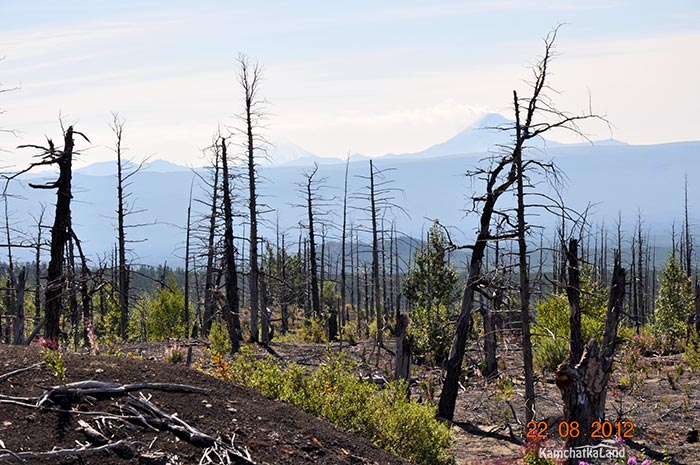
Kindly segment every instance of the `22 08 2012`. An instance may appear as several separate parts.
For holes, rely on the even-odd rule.
[[[599,421],[594,421],[591,425],[590,437],[596,439],[608,439],[616,436],[624,439],[633,438],[634,424],[630,421],[621,422]],[[576,438],[582,435],[586,436],[586,433],[582,433],[579,422],[575,421],[561,421],[556,431],[561,438]],[[547,433],[549,426],[546,421],[529,421],[526,426],[527,429],[526,438],[536,439],[543,439],[548,437]]]

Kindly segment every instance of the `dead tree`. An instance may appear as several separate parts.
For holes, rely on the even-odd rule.
[[[693,250],[692,237],[690,233],[690,229],[688,209],[688,182],[687,175],[686,173],[684,187],[684,221],[685,251],[684,255],[685,261],[684,265],[687,278],[692,278],[692,254]]]
[[[306,193],[307,222],[309,241],[309,254],[310,274],[311,296],[311,307],[314,317],[319,318],[321,314],[320,307],[320,303],[318,277],[318,271],[315,234],[314,229],[314,212],[313,201],[315,197],[314,177],[318,171],[318,165],[314,163],[314,168],[306,174],[306,181],[305,185]]]
[[[591,430],[593,422],[603,420],[605,416],[605,408],[606,392],[618,339],[617,334],[619,322],[623,312],[625,289],[625,271],[621,265],[620,253],[618,249],[615,256],[613,273],[601,347],[593,338],[587,343],[579,361],[570,356],[571,361],[560,365],[557,370],[555,380],[564,401],[564,420],[570,424],[575,421],[579,424],[580,434],[576,437],[568,436],[566,444],[567,449],[582,446],[591,443]],[[577,242],[575,241],[569,246],[569,257],[577,254]],[[572,327],[571,334],[581,338],[581,329]],[[566,465],[578,464],[578,460],[570,459]],[[573,345],[582,346],[584,342],[580,339]],[[580,325],[580,321],[571,320],[571,324]],[[572,286],[572,293],[580,292]]]
[[[553,49],[557,33],[556,29],[544,39],[545,53],[533,70],[532,93],[527,97],[519,97],[516,91],[513,92],[515,124],[495,128],[512,133],[511,145],[501,147],[502,153],[491,158],[489,167],[470,173],[486,181],[486,194],[473,197],[475,211],[480,208],[479,232],[475,244],[467,247],[472,251],[464,295],[447,366],[447,371],[439,406],[439,416],[452,420],[467,336],[472,327],[471,313],[474,303],[474,293],[481,284],[481,267],[487,242],[495,240],[517,239],[519,262],[520,311],[522,330],[523,357],[525,376],[525,409],[527,422],[534,417],[534,376],[532,366],[532,346],[530,340],[530,292],[527,237],[530,228],[526,220],[526,208],[540,207],[552,212],[557,201],[540,192],[536,192],[529,176],[538,173],[556,180],[557,173],[553,164],[525,158],[525,150],[531,142],[556,129],[566,129],[582,136],[576,122],[592,118],[601,118],[588,112],[578,116],[565,114],[557,109],[546,94],[548,73],[548,67],[553,56]],[[512,218],[512,212],[496,210],[496,202],[503,193],[513,190],[516,198],[515,222]],[[507,223],[513,229],[496,235],[489,233],[494,214],[501,218],[508,218]],[[525,201],[526,194],[545,198],[546,204]]]
[[[223,204],[225,229],[224,234],[224,256],[226,303],[226,308],[223,309],[224,317],[228,330],[233,354],[240,348],[241,332],[239,313],[239,304],[237,274],[235,255],[233,228],[233,218],[231,192],[230,188],[227,149],[226,140],[222,137],[220,141],[221,151],[222,173]]]
[[[383,304],[384,298],[381,293],[380,268],[380,235],[384,233],[379,228],[380,222],[388,210],[399,210],[408,216],[407,212],[395,202],[394,193],[399,190],[390,186],[394,182],[386,177],[386,173],[394,170],[394,168],[377,169],[370,159],[368,176],[357,176],[367,182],[364,193],[353,194],[354,199],[366,202],[365,207],[355,207],[361,211],[369,215],[370,227],[372,242],[371,254],[372,258],[371,267],[372,284],[371,309],[366,306],[368,325],[370,318],[370,311],[373,310],[373,316],[376,320],[377,326],[377,336],[376,343],[378,347],[383,347],[383,332],[385,328],[385,320]]]
[[[37,228],[35,247],[35,291],[34,295],[35,315],[37,321],[41,316],[41,257],[42,237],[43,220],[45,212],[45,205],[42,203],[40,213],[38,218],[34,218]]]
[[[297,207],[303,207],[306,211],[308,235],[308,255],[310,290],[311,312],[316,319],[322,317],[321,298],[323,277],[325,239],[322,242],[320,271],[317,251],[316,232],[319,226],[324,227],[323,221],[330,213],[331,203],[334,199],[323,196],[326,179],[317,177],[319,166],[315,163],[313,169],[304,172],[305,181],[299,184],[300,193],[304,199],[304,205],[298,204]],[[330,339],[334,339],[337,335],[337,313],[335,308],[331,308],[328,325],[331,330],[335,327]],[[319,274],[323,276],[319,284]]]
[[[204,295],[203,312],[201,324],[202,332],[202,337],[208,337],[214,316],[215,301],[214,296],[214,280],[216,248],[215,246],[216,236],[217,217],[219,198],[218,199],[219,181],[219,152],[217,148],[217,144],[214,144],[213,152],[214,158],[211,171],[212,180],[210,185],[211,191],[211,200],[208,206],[210,211],[208,218],[208,223],[206,237],[206,264],[204,281]]]
[[[395,378],[398,379],[410,380],[410,371],[412,352],[412,338],[408,333],[408,329],[409,319],[407,314],[401,313],[398,318],[396,328],[396,345]]]
[[[466,347],[467,338],[473,327],[473,319],[471,314],[474,304],[475,293],[481,282],[482,264],[488,241],[501,239],[491,234],[490,228],[497,200],[512,187],[516,180],[515,170],[512,165],[512,154],[505,154],[498,160],[494,160],[494,164],[486,170],[481,170],[472,174],[484,177],[486,184],[485,194],[473,197],[474,206],[480,205],[479,231],[475,243],[467,248],[471,249],[471,255],[467,275],[466,283],[461,302],[460,313],[455,328],[455,332],[446,365],[447,370],[439,403],[439,416],[452,421],[458,391],[459,381],[462,370],[462,363]]]
[[[248,280],[250,295],[250,338],[252,342],[257,342],[259,338],[258,320],[259,316],[259,294],[258,290],[259,278],[258,247],[258,215],[257,190],[256,153],[264,142],[258,132],[263,116],[262,108],[265,102],[260,96],[261,68],[257,63],[251,64],[247,56],[239,54],[238,61],[240,69],[238,79],[244,93],[244,108],[241,116],[244,126],[245,141],[244,146],[246,159],[249,194],[248,204],[250,228],[250,254],[249,258],[250,268]]]
[[[192,198],[193,182],[190,187],[188,206],[187,211],[186,230],[185,253],[184,285],[184,310],[183,314],[186,334],[190,336],[190,284],[189,280],[190,276],[190,248],[191,226],[191,216]],[[191,333],[196,334],[196,330],[194,327]]]
[[[348,186],[348,178],[350,158],[348,154],[346,161],[344,180],[343,203],[341,241],[341,248],[340,281],[340,305],[341,319],[343,322],[343,327],[347,322],[347,318],[345,317],[346,307],[346,246],[347,212]]]
[[[125,165],[128,161],[124,159],[123,134],[125,121],[120,119],[117,113],[112,113],[113,119],[111,128],[116,139],[114,149],[117,159],[117,212],[118,278],[118,295],[120,311],[119,330],[120,337],[126,341],[128,334],[130,283],[130,272],[127,260],[127,246],[126,229],[135,225],[129,226],[125,224],[126,217],[140,212],[133,209],[133,204],[128,203],[131,193],[127,191],[130,185],[129,180],[141,170],[147,159],[129,169]]]
[[[67,244],[71,236],[71,199],[72,161],[74,153],[74,133],[79,135],[89,142],[86,136],[70,127],[64,132],[64,144],[62,148],[56,148],[52,140],[47,139],[47,146],[31,145],[23,145],[18,148],[33,148],[39,150],[38,161],[31,163],[29,167],[11,176],[8,180],[27,172],[38,166],[59,165],[59,175],[57,180],[46,184],[28,184],[34,189],[57,189],[57,194],[54,221],[51,231],[50,261],[48,266],[47,285],[45,295],[46,322],[45,327],[45,339],[58,342],[60,334],[60,317],[63,312],[63,306],[62,297],[65,286],[65,278],[63,272],[63,263]]]

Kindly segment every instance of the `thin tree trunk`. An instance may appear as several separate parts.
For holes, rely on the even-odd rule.
[[[204,309],[202,323],[202,337],[206,338],[209,334],[214,316],[214,307],[213,286],[214,270],[216,223],[218,201],[219,169],[219,151],[215,149],[214,172],[211,200],[211,205],[209,221],[207,247],[207,260],[205,273],[204,294]]]
[[[372,269],[373,291],[374,308],[377,327],[377,337],[376,342],[379,347],[383,347],[383,331],[384,327],[383,316],[380,294],[379,269],[378,231],[377,226],[377,212],[375,195],[374,168],[372,160],[370,160],[370,200],[372,228]]]
[[[224,240],[225,279],[226,301],[226,306],[223,310],[224,318],[227,325],[231,347],[231,352],[235,353],[240,349],[241,329],[239,315],[239,303],[236,265],[233,232],[233,218],[230,193],[226,140],[222,136],[221,143],[222,177],[224,216],[225,227]]]

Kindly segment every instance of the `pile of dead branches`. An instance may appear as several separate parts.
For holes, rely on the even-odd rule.
[[[78,417],[77,422],[85,440],[77,443],[77,447],[70,449],[54,449],[50,451],[25,451],[17,452],[6,449],[4,444],[0,439],[0,462],[26,461],[72,456],[81,456],[107,451],[127,460],[136,459],[144,465],[173,465],[181,462],[176,455],[153,449],[154,439],[147,444],[137,439],[145,431],[170,434],[202,450],[199,465],[237,464],[256,465],[246,448],[236,444],[234,434],[230,438],[214,437],[199,430],[173,414],[169,414],[157,407],[143,391],[161,391],[187,393],[207,394],[208,390],[188,385],[159,383],[120,384],[88,380],[46,388],[39,397],[21,397],[0,395],[0,404],[11,404],[42,411]],[[94,410],[99,400],[116,400],[120,400],[111,404],[110,412]],[[8,376],[2,375],[0,380]]]

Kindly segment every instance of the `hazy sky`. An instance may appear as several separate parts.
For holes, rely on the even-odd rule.
[[[283,1],[249,2],[225,1],[42,1],[0,0],[0,84],[20,90],[0,94],[0,127],[19,130],[18,138],[0,132],[0,147],[11,148],[22,143],[40,143],[44,135],[59,138],[58,113],[90,137],[95,147],[83,154],[82,164],[111,158],[110,112],[117,111],[127,120],[125,138],[132,155],[151,154],[180,163],[198,164],[200,149],[207,144],[218,125],[232,125],[241,106],[235,58],[242,51],[264,66],[263,94],[269,102],[268,128],[275,138],[283,138],[321,156],[342,156],[349,151],[375,156],[390,152],[413,152],[449,138],[488,110],[508,115],[512,89],[526,90],[527,67],[542,53],[542,37],[559,23],[566,23],[560,33],[551,84],[563,93],[555,98],[560,108],[576,112],[586,109],[590,96],[594,111],[605,114],[614,125],[613,137],[636,144],[699,139],[700,1],[535,0],[515,1]],[[27,161],[30,152],[0,154],[3,163]],[[588,127],[593,138],[610,138],[607,127]]]

